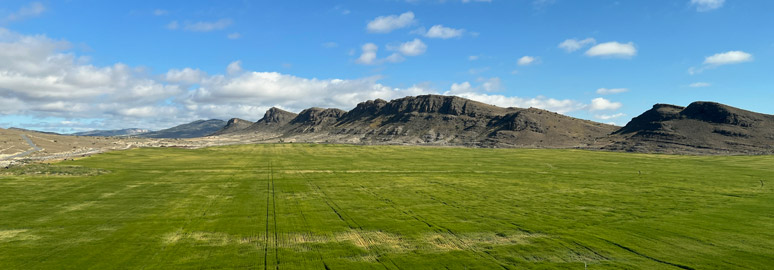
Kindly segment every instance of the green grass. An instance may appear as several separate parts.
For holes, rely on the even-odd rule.
[[[194,150],[166,148],[119,151],[59,164],[66,170],[110,172],[96,175],[0,175],[0,269],[175,269],[179,268],[300,269],[420,269],[424,268],[477,269],[583,269],[586,262],[589,269],[726,269],[733,268],[762,269],[774,266],[774,156],[698,157],[597,152],[568,150],[490,149],[282,144],[229,146]]]

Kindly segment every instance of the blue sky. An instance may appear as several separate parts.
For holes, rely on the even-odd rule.
[[[685,105],[698,100],[709,100],[773,115],[774,90],[770,64],[774,57],[774,19],[770,19],[774,1],[741,0],[599,1],[543,0],[464,0],[252,1],[4,1],[0,4],[0,127],[18,127],[59,132],[136,127],[158,129],[199,119],[238,117],[257,121],[268,107],[276,106],[296,112],[311,106],[351,109],[360,101],[377,98],[390,99],[426,93],[457,95],[501,106],[538,107],[581,118],[622,125],[656,103]]]

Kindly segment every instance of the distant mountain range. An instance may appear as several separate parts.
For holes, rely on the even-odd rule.
[[[535,108],[503,108],[453,96],[425,95],[386,101],[378,99],[361,103],[351,110],[312,108],[304,110],[297,114],[274,108],[269,109],[261,119],[254,123],[243,120],[237,120],[241,125],[231,125],[219,131],[214,135],[255,141],[314,142],[371,144],[452,145],[483,147],[574,148],[656,153],[711,154],[774,154],[774,116],[752,112],[713,102],[694,102],[687,107],[659,104],[634,119],[624,127],[619,127],[575,118]]]
[[[176,126],[171,128],[139,134],[136,136],[146,138],[194,138],[207,136],[217,132],[225,127],[227,123],[226,121],[215,119],[209,120],[199,120],[189,123]]]
[[[248,142],[297,142],[424,145],[453,145],[475,147],[570,148],[655,153],[705,154],[774,154],[774,116],[752,112],[713,102],[695,102],[686,107],[657,103],[653,108],[634,118],[624,128],[571,117],[535,108],[503,108],[454,96],[424,95],[387,101],[379,99],[362,102],[349,111],[337,109],[309,108],[297,114],[272,107],[256,122],[235,118],[225,121],[214,119],[197,121],[158,131],[135,129],[84,132],[74,134],[84,136],[122,136],[129,135],[148,138],[190,138],[212,136]]]
[[[70,134],[77,136],[101,136],[105,137],[114,136],[131,136],[149,132],[151,131],[147,129],[133,128],[126,128],[128,129],[110,130],[95,130]]]

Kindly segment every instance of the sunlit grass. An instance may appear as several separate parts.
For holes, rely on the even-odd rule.
[[[0,269],[83,268],[107,269],[120,268],[168,269],[173,268],[231,268],[329,269],[506,268],[547,268],[594,269],[639,268],[648,269],[767,268],[774,262],[774,198],[770,181],[774,172],[774,156],[703,157],[652,155],[563,150],[437,148],[418,147],[279,144],[230,146],[192,150],[165,148],[113,152],[75,161],[29,169],[33,171],[68,172],[67,177],[19,171],[0,176]]]

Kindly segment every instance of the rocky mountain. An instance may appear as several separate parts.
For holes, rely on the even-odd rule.
[[[695,102],[686,107],[663,104],[657,104],[651,109],[633,119],[625,126],[604,139],[607,143],[601,149],[641,152],[705,154],[769,154],[774,153],[774,115],[761,114],[713,102]]]
[[[144,133],[151,132],[147,129],[131,128],[126,129],[112,130],[96,130],[74,133],[70,135],[79,136],[101,136],[105,137],[116,136],[129,136],[138,135]]]
[[[454,145],[488,147],[525,147],[558,148],[587,147],[595,142],[597,138],[603,137],[615,131],[618,127],[579,119],[539,109],[503,108],[453,96],[425,95],[387,101],[379,99],[363,102],[350,111],[334,109],[310,108],[296,114],[276,108],[269,109],[262,119],[247,128],[231,132],[224,132],[219,135],[234,137],[243,137],[261,140],[279,140],[289,142],[319,142],[342,143]]]
[[[209,120],[199,120],[189,123],[180,125],[170,128],[157,131],[140,134],[137,137],[152,138],[193,138],[206,136],[217,132],[226,126],[226,121],[215,119]]]
[[[238,118],[233,118],[229,120],[228,120],[226,124],[223,128],[212,134],[209,136],[216,136],[224,134],[233,133],[237,131],[245,129],[251,126],[254,122]]]

